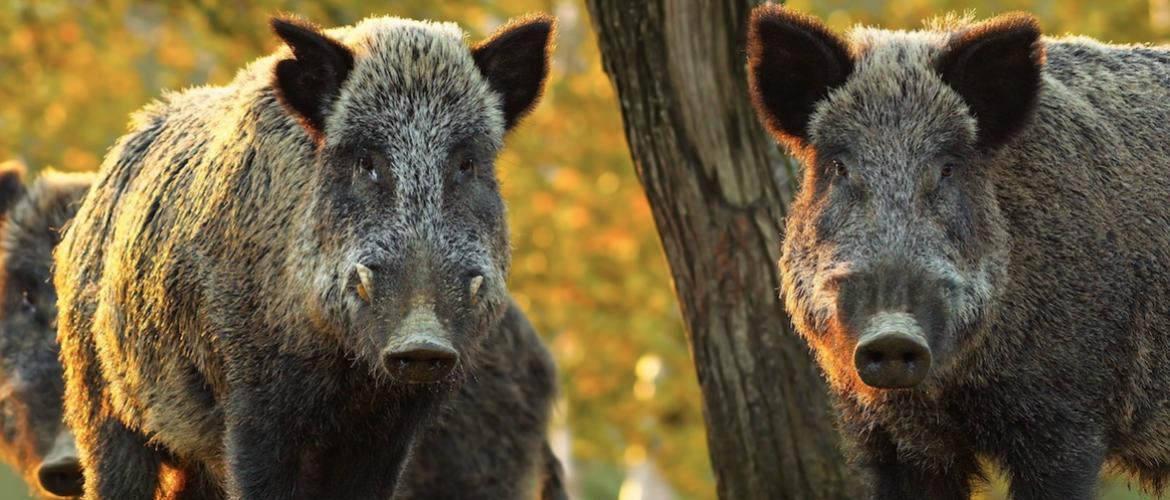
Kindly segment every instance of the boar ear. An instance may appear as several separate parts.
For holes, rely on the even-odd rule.
[[[8,212],[26,193],[26,188],[22,181],[22,177],[24,172],[24,168],[22,164],[16,161],[9,161],[0,164],[0,219],[5,218]]]
[[[539,99],[548,73],[555,30],[555,19],[545,14],[537,14],[511,21],[499,29],[488,39],[474,46],[471,50],[475,63],[492,88],[501,97],[506,129],[510,130],[533,108]]]
[[[1040,39],[1041,34],[1036,20],[1028,14],[1015,13],[997,17],[955,34],[938,63],[938,70],[943,80],[963,98],[978,123],[978,146],[985,148],[995,147],[1003,144],[1018,132],[1027,121],[1036,103],[1041,83],[1041,73],[1046,51]]]
[[[281,102],[299,117],[301,122],[315,139],[320,140],[324,131],[325,118],[328,110],[338,96],[342,85],[353,67],[354,61],[353,53],[349,48],[325,34],[318,28],[304,21],[284,18],[272,18],[271,25],[273,30],[292,50],[294,58],[282,60],[276,65],[274,86]]]
[[[807,143],[809,122],[816,103],[827,96],[830,90],[844,83],[853,70],[853,61],[846,43],[814,18],[777,5],[764,5],[754,9],[750,22],[747,45],[748,51],[749,86],[753,103],[761,120],[773,135],[792,146],[800,146]]]

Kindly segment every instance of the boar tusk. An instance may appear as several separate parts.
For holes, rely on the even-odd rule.
[[[482,275],[477,275],[471,279],[470,283],[469,290],[470,301],[472,305],[476,305],[478,300],[478,291],[482,284],[484,279]]]
[[[359,278],[359,282],[357,285],[357,293],[366,303],[372,303],[372,299],[371,292],[373,288],[372,279],[372,271],[367,267],[359,263],[355,265],[355,268]]]

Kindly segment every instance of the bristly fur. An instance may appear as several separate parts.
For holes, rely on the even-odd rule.
[[[963,12],[948,12],[941,15],[923,20],[922,27],[922,31],[945,32],[959,32],[976,23],[975,10],[968,10]]]
[[[804,162],[803,184],[789,211],[780,265],[783,298],[797,330],[810,344],[838,402],[840,426],[858,464],[871,480],[876,498],[967,498],[983,476],[977,456],[989,458],[1007,472],[1014,498],[1093,498],[1102,465],[1126,472],[1151,493],[1161,494],[1170,476],[1170,292],[1170,98],[1170,51],[1165,47],[1107,45],[1084,37],[1041,38],[1034,19],[1017,13],[980,23],[949,21],[918,32],[858,27],[838,41],[849,49],[853,71],[814,105],[807,124],[807,142],[795,144]],[[902,314],[926,329],[933,360],[927,379],[912,389],[880,391],[863,383],[851,357],[867,318],[879,310]],[[788,91],[798,101],[824,87],[816,73],[805,80],[794,74],[790,86],[757,86],[756,109],[767,124]],[[777,139],[793,147],[791,129],[769,127]],[[830,52],[816,56],[832,67],[837,57]],[[784,50],[757,44],[757,51]],[[805,30],[832,37],[826,29]]]
[[[276,29],[287,45],[243,69],[229,85],[174,93],[134,115],[133,129],[113,146],[90,193],[56,252],[62,358],[66,369],[66,414],[77,435],[89,495],[127,499],[150,497],[163,462],[195,474],[208,473],[233,496],[279,499],[329,494],[347,498],[386,498],[394,489],[410,448],[452,393],[492,362],[486,346],[513,309],[505,283],[510,261],[508,234],[494,164],[509,123],[505,104],[454,24],[371,17],[352,26],[324,30],[278,22]],[[417,333],[450,342],[459,358],[455,375],[435,384],[410,384],[391,376],[393,350]],[[510,464],[531,468],[541,460],[539,442],[524,434],[525,451]],[[357,264],[372,270],[368,304],[357,293]],[[536,55],[509,59],[545,65],[546,48],[522,43]],[[543,82],[544,71],[504,66],[508,70]],[[483,280],[474,301],[469,300],[467,282]],[[501,400],[499,406],[525,412],[525,404]],[[544,415],[549,399],[542,399],[534,413]],[[407,324],[415,312],[431,320]]]

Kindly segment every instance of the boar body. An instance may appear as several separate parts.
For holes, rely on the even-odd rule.
[[[327,32],[299,20],[274,20],[273,29],[287,46],[247,67],[228,86],[196,88],[170,95],[135,115],[131,130],[112,149],[55,254],[62,360],[65,367],[67,420],[76,435],[85,475],[86,499],[153,499],[164,464],[203,484],[221,485],[228,497],[241,499],[386,498],[392,495],[416,438],[464,379],[477,373],[478,355],[511,305],[504,282],[511,255],[493,162],[506,133],[535,103],[545,77],[552,19],[536,15],[505,26],[490,40],[469,48],[455,25],[377,17]]]

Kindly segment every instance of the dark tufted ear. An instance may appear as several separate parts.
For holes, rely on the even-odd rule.
[[[301,20],[274,17],[271,21],[272,30],[292,49],[294,58],[282,60],[276,65],[274,86],[281,102],[299,117],[301,122],[315,139],[320,140],[324,132],[325,119],[332,104],[338,96],[342,85],[352,69],[354,62],[353,53],[348,47],[324,34],[319,28]]]
[[[764,5],[754,9],[751,17],[747,42],[749,71],[749,86],[754,106],[761,120],[772,134],[792,147],[799,147],[807,143],[809,122],[816,103],[822,99],[834,88],[844,83],[853,70],[853,60],[846,43],[813,17],[776,5]]]
[[[545,14],[536,14],[514,20],[499,29],[488,39],[474,46],[471,50],[476,64],[493,89],[501,96],[506,129],[510,129],[533,108],[539,99],[548,73],[555,30],[555,19]]]
[[[22,164],[16,161],[11,161],[0,163],[0,219],[6,218],[7,214],[12,208],[26,193],[26,188],[22,181],[22,176],[24,172],[24,168]]]
[[[1001,145],[1010,139],[1025,125],[1035,106],[1041,84],[1041,74],[1046,52],[1040,38],[1041,33],[1036,20],[1028,14],[1014,13],[997,17],[955,34],[937,64],[937,68],[944,81],[959,93],[969,107],[978,124],[978,142],[980,147],[989,148]]]

